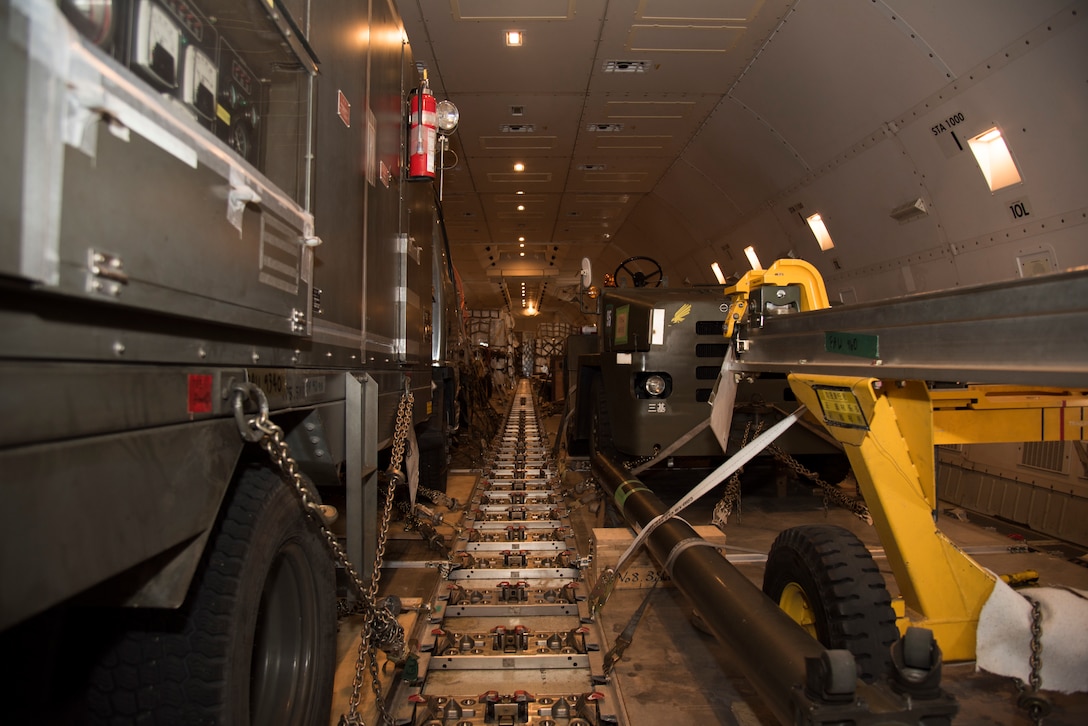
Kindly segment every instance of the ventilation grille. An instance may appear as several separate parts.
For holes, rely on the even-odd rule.
[[[623,132],[624,125],[620,123],[590,123],[587,127],[588,132],[613,133]]]
[[[1065,442],[1028,442],[1023,445],[1021,465],[1056,473],[1065,473]]]
[[[535,126],[532,124],[504,124],[500,126],[501,133],[535,133]]]
[[[696,380],[716,380],[721,366],[696,366]]]
[[[702,358],[713,358],[722,359],[728,351],[728,343],[701,343],[696,345],[696,356]]]
[[[645,73],[652,69],[652,61],[646,60],[605,60],[603,67],[603,72],[608,73]]]
[[[724,336],[725,321],[696,321],[695,328],[696,335],[713,335]]]

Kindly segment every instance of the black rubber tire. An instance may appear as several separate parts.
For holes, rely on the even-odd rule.
[[[417,435],[417,443],[419,447],[419,485],[440,492],[445,492],[447,488],[449,461],[449,439],[443,431],[431,430],[427,430]]]
[[[447,393],[453,384],[450,380],[436,380],[432,398],[432,407],[431,414],[427,421],[417,432],[417,442],[419,449],[419,485],[440,492],[446,492],[448,473],[451,456],[451,445],[447,424]]]
[[[869,683],[886,674],[890,666],[890,647],[898,638],[895,615],[883,577],[864,544],[850,531],[833,525],[806,525],[785,530],[775,539],[768,556],[762,590],[777,603],[783,604],[783,594],[788,587],[799,588],[810,607],[816,637],[827,649],[848,649],[855,657],[859,677]]]
[[[329,721],[336,653],[335,570],[315,525],[303,514],[295,492],[274,473],[262,468],[248,468],[232,484],[186,601],[179,611],[141,611],[133,613],[126,630],[93,670],[87,700],[90,723],[207,724],[308,726]]]

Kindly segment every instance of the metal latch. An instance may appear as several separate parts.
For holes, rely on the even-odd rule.
[[[88,249],[88,292],[94,292],[115,297],[120,295],[123,286],[128,284],[129,278],[124,269],[123,259],[118,255],[93,249]]]

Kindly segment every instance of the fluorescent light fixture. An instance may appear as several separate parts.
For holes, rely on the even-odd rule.
[[[713,273],[719,284],[724,285],[726,284],[726,279],[722,272],[718,262],[714,261],[711,265],[711,269]]]
[[[1000,130],[994,127],[968,141],[970,147],[991,191],[995,191],[1021,182],[1021,176],[1011,155]]]
[[[516,162],[513,167],[514,171],[519,172],[524,171],[525,167],[525,165],[521,162]]]
[[[505,38],[506,36],[506,44],[509,46],[521,46],[523,43],[523,32],[516,30],[506,31]]]
[[[830,249],[834,248],[834,243],[820,214],[816,213],[806,217],[806,221],[809,227],[817,241],[822,251],[826,251]]]
[[[763,269],[753,246],[749,246],[744,249],[744,252],[753,270],[759,270]]]

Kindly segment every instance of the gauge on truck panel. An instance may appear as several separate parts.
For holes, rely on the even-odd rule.
[[[216,113],[216,91],[218,80],[218,71],[213,61],[206,53],[195,47],[190,46],[185,49],[185,65],[182,90],[185,103],[196,111],[200,116],[209,121],[214,120]]]
[[[164,9],[148,0],[142,0],[139,6],[136,21],[135,45],[133,63],[148,73],[167,87],[176,88],[178,84],[178,58],[180,53],[181,31],[179,27]]]

